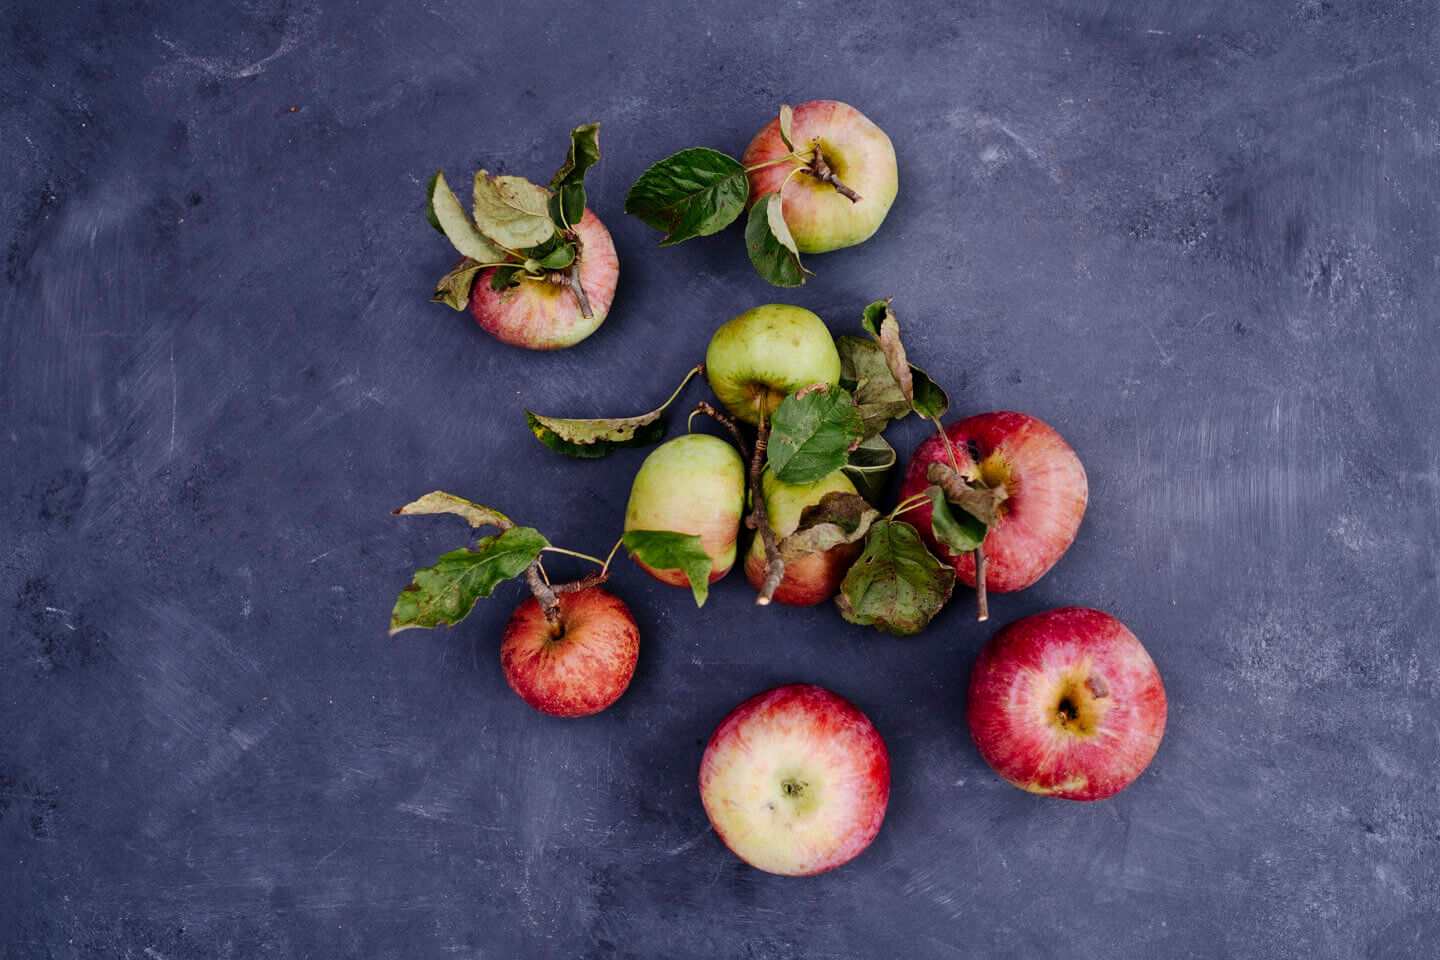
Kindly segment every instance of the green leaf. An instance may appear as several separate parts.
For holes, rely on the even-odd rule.
[[[513,522],[496,510],[441,491],[434,491],[394,511],[395,515],[441,514],[446,513],[458,515],[467,520],[472,527],[494,526],[503,530],[514,526]]]
[[[496,243],[509,249],[522,249],[540,244],[554,235],[556,228],[549,215],[547,190],[517,176],[490,176],[482,169],[474,177],[474,217],[481,231]]]
[[[911,406],[891,374],[885,357],[878,344],[870,340],[851,336],[836,337],[836,344],[841,360],[841,383],[852,391],[857,409],[864,424],[866,436],[874,436],[880,433],[891,420],[903,417],[911,412]]]
[[[937,540],[956,554],[963,554],[974,550],[982,544],[987,532],[986,525],[964,510],[952,511],[950,503],[946,500],[944,491],[938,485],[930,485],[924,492],[930,499],[932,506],[932,531]]]
[[[815,483],[846,465],[850,449],[858,444],[863,437],[864,427],[849,393],[842,388],[803,390],[784,398],[772,416],[771,433],[767,453],[767,461],[777,480],[787,484]]]
[[[575,260],[575,246],[564,242],[554,250],[538,261],[539,265],[548,270],[559,270],[568,267]]]
[[[794,150],[792,139],[793,109],[787,104],[782,104],[779,111],[779,131],[783,142],[788,150]]]
[[[550,187],[556,190],[569,185],[580,186],[588,169],[600,160],[601,156],[598,144],[598,123],[592,123],[575,128],[571,134],[571,142],[567,158],[550,182]],[[578,219],[569,221],[573,225]]]
[[[896,452],[882,436],[876,435],[864,440],[849,456],[849,461],[843,469],[860,494],[872,504],[878,503],[883,494],[888,476],[896,461]]]
[[[872,302],[863,312],[862,325],[874,337],[884,356],[893,378],[912,409],[923,417],[938,419],[948,410],[948,395],[920,369],[909,363],[900,336],[898,322],[890,305],[891,299]]]
[[[442,555],[434,566],[416,571],[412,583],[400,593],[392,612],[390,634],[416,627],[454,626],[469,614],[477,600],[489,596],[500,582],[523,573],[549,542],[536,530],[529,527],[513,527],[498,534],[482,538],[475,548],[460,549]]]
[[[912,364],[909,368],[912,376],[913,388],[913,408],[921,416],[936,420],[944,416],[948,409],[949,401],[947,393],[921,370]]]
[[[727,226],[742,212],[750,191],[744,166],[732,157],[708,148],[692,148],[680,152],[655,164],[644,173],[628,192],[624,209],[656,229],[668,232],[661,245],[674,244],[693,237],[713,234]]]
[[[439,281],[430,302],[444,303],[460,311],[467,309],[474,281],[479,272],[484,269],[483,265],[467,257],[460,264]]]
[[[753,266],[767,282],[780,287],[793,287],[803,284],[805,279],[795,242],[783,217],[781,196],[777,191],[761,196],[752,207],[745,231],[746,247]]]
[[[518,277],[522,272],[522,266],[516,265],[512,266],[501,266],[491,275],[490,284],[492,290],[499,292],[511,286],[518,285],[520,281]]]
[[[887,298],[882,300],[874,301],[865,307],[862,314],[862,326],[872,337],[879,338],[881,325],[887,315],[894,316],[889,306],[893,298]]]
[[[446,182],[442,173],[437,171],[430,181],[427,193],[427,219],[449,239],[454,247],[463,255],[480,263],[495,263],[504,261],[507,255],[488,239],[482,233]]]
[[[782,559],[788,563],[808,554],[823,552],[837,545],[855,542],[863,538],[873,522],[881,515],[861,497],[855,494],[836,491],[825,494],[818,503],[806,507],[802,511],[795,531],[781,540],[779,544]]]
[[[632,530],[624,533],[623,542],[631,557],[657,570],[680,570],[685,574],[690,583],[697,606],[703,607],[708,595],[709,576],[714,563],[705,550],[700,537],[669,531]]]
[[[576,458],[602,458],[617,449],[647,446],[656,443],[663,437],[665,426],[661,409],[636,417],[601,419],[566,419],[543,417],[526,410],[527,423],[533,435],[553,451]]]
[[[561,214],[566,225],[572,227],[580,223],[583,217],[587,200],[585,188],[578,184],[562,186],[557,194],[560,204]]]
[[[925,627],[948,599],[953,589],[956,574],[951,566],[936,559],[925,546],[914,527],[901,521],[882,519],[872,525],[864,551],[846,575],[835,602],[848,622],[871,626],[898,636],[912,635]]]

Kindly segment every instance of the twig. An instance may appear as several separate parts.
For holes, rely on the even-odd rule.
[[[734,438],[743,458],[747,458],[751,455],[749,449],[735,419],[721,412],[705,401],[700,401],[694,412],[706,414],[727,428]]]
[[[977,621],[983,622],[989,619],[986,585],[986,560],[982,542],[973,552],[975,560],[976,576],[976,601]]]
[[[766,512],[762,484],[762,471],[770,434],[770,423],[762,417],[758,430],[755,446],[750,462],[749,474],[752,500],[752,510],[746,521],[747,526],[756,530],[761,537],[765,553],[767,574],[757,597],[756,605],[769,605],[785,571],[785,564],[780,552],[776,536],[769,524]]]
[[[538,603],[553,636],[557,638],[563,634],[563,625],[560,618],[560,608],[555,589],[541,577],[538,559],[526,569],[525,574],[527,582]]]
[[[839,193],[856,204],[862,199],[860,195],[839,179],[827,162],[821,150],[816,146],[814,158],[808,168],[813,175],[824,182],[828,183]]]
[[[608,578],[608,573],[601,571],[594,571],[578,580],[562,584],[551,586],[553,594],[560,595],[580,592],[605,582]]]

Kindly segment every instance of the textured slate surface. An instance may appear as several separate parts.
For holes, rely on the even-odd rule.
[[[74,2],[10,1],[0,12],[0,250],[4,251],[0,448],[0,957],[227,957],[1425,957],[1440,937],[1440,655],[1437,651],[1437,201],[1440,197],[1436,11],[1430,2],[838,5],[543,5]],[[1074,602],[1122,616],[1158,660],[1172,700],[1169,733],[1149,773],[1115,800],[1090,806],[1040,800],[1001,783],[981,762],[965,731],[961,690],[985,632],[960,597],[923,636],[902,642],[846,625],[832,609],[756,611],[741,578],[719,583],[704,611],[626,565],[614,581],[645,631],[637,679],[616,708],[585,722],[546,719],[511,696],[498,670],[497,635],[520,589],[507,587],[454,632],[385,637],[386,612],[407,574],[465,536],[459,521],[391,518],[389,509],[437,486],[493,504],[583,551],[609,548],[641,450],[596,463],[557,458],[525,434],[523,405],[560,415],[637,412],[664,395],[723,320],[760,301],[790,299],[850,332],[865,301],[894,294],[915,359],[950,386],[956,414],[1014,407],[1055,424],[1088,464],[1093,501],[1076,546],[1035,589],[994,600],[995,622]],[[775,293],[751,273],[737,230],[670,249],[620,209],[625,187],[652,160],[698,142],[738,153],[782,99],[853,102],[891,133],[901,159],[902,193],[884,229],[866,246],[809,260],[820,275],[799,292]],[[437,167],[549,176],[571,126],[599,118],[605,152],[590,193],[623,258],[618,304],[600,334],[555,356],[509,350],[426,296],[453,256],[420,216],[423,179]],[[694,786],[702,740],[732,704],[794,678],[825,684],[858,702],[888,738],[896,772],[890,814],[873,848],[841,871],[809,880],[776,879],[742,866],[710,832]],[[924,436],[913,423],[895,437],[903,456]]]

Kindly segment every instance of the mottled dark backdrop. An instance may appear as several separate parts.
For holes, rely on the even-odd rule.
[[[1434,2],[1322,2],[618,4],[8,2],[0,10],[0,343],[0,956],[12,957],[880,958],[1431,957],[1440,934],[1440,654],[1436,645],[1440,476],[1436,306],[1440,178],[1436,12]],[[993,601],[997,623],[1060,604],[1094,604],[1125,619],[1152,651],[1170,690],[1170,730],[1150,771],[1116,800],[1086,806],[1029,797],[992,776],[968,740],[961,691],[985,631],[959,598],[922,637],[899,641],[848,625],[831,609],[757,611],[740,577],[719,584],[704,611],[625,564],[614,581],[645,633],[640,666],[628,695],[597,719],[541,717],[508,692],[498,668],[497,635],[520,589],[509,585],[455,631],[385,636],[388,609],[409,572],[465,538],[458,520],[391,518],[389,509],[437,487],[493,504],[581,550],[609,548],[641,451],[594,463],[561,459],[528,437],[521,408],[566,415],[640,412],[665,394],[721,321],[758,302],[789,299],[850,332],[865,301],[893,294],[916,360],[950,387],[955,414],[1014,407],[1055,424],[1087,463],[1093,500],[1076,546],[1035,589]],[[780,103],[819,97],[851,101],[889,132],[900,156],[902,191],[886,225],[867,245],[808,261],[820,275],[798,292],[776,292],[752,273],[737,230],[670,249],[620,208],[627,185],[655,158],[697,143],[739,152]],[[421,216],[424,179],[442,165],[459,181],[476,167],[548,177],[574,124],[604,122],[591,201],[613,230],[623,263],[619,299],[603,329],[576,349],[545,356],[505,348],[427,296],[454,256]],[[710,831],[694,786],[703,737],[734,702],[779,681],[826,684],[860,704],[888,738],[896,774],[889,816],[873,848],[839,872],[805,881],[770,877],[737,862]],[[924,434],[913,422],[895,433],[903,457]]]

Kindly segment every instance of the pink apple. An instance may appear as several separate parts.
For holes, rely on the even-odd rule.
[[[578,717],[597,713],[614,703],[627,688],[637,664],[639,639],[635,622],[625,603],[605,589],[595,586],[560,596],[560,631],[553,633],[535,597],[527,598],[515,611],[507,625],[501,647],[502,671],[513,690],[529,705],[545,713],[562,717]]]
[[[861,711],[839,695],[811,684],[788,684],[750,698],[730,712],[711,736],[700,769],[700,796],[713,827],[730,850],[747,863],[767,872],[792,876],[816,874],[843,865],[867,848],[880,829],[888,801],[890,782],[890,757],[880,734]]]
[[[1076,800],[1100,800],[1120,792],[1146,769],[1161,742],[1167,718],[1166,694],[1157,668],[1139,640],[1117,618],[1090,608],[1066,607],[1028,617],[999,630],[983,648],[972,672],[966,708],[972,737],[985,761],[1007,781],[1030,792]]]
[[[491,288],[490,279],[497,268],[482,270],[475,279],[469,303],[470,311],[480,325],[499,340],[514,346],[543,350],[557,349],[573,345],[593,333],[605,319],[612,302],[618,278],[619,262],[610,234],[594,212],[588,209],[575,229],[582,244],[579,260],[578,279],[591,307],[592,317],[583,317],[576,295],[568,286],[537,278],[522,279],[519,284],[497,292]]]
[[[895,150],[887,135],[854,107],[836,101],[816,100],[794,107],[791,138],[795,153],[802,158],[753,169],[749,172],[751,204],[764,194],[782,190],[783,217],[801,253],[819,253],[857,244],[869,238],[885,219],[899,189]],[[784,143],[778,116],[757,133],[742,158],[746,168],[780,160],[793,152]],[[824,165],[860,198],[853,201],[811,172],[817,152]]]
[[[1009,498],[999,506],[1000,519],[988,532],[984,544],[987,590],[1002,593],[1022,589],[1036,582],[1060,559],[1076,537],[1088,500],[1088,483],[1084,468],[1073,450],[1055,430],[1038,418],[1015,412],[994,412],[971,417],[950,425],[946,431],[963,477],[979,479],[989,487],[1005,486]],[[949,452],[939,436],[934,434],[919,446],[909,462],[899,495],[902,500],[928,488],[927,469],[934,462],[950,463]],[[963,582],[975,586],[974,554],[953,555],[933,538],[930,506],[928,502],[904,515],[916,527],[936,555],[950,562]]]

